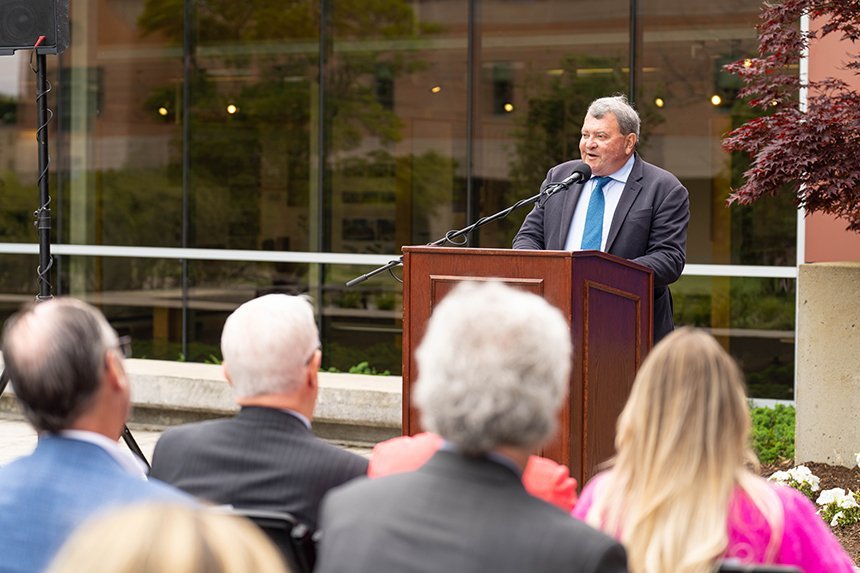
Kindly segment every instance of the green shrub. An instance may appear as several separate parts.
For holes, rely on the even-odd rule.
[[[390,376],[391,372],[388,370],[379,371],[374,367],[369,365],[368,361],[362,361],[355,365],[350,367],[347,372],[350,374],[373,375],[384,376]],[[342,373],[343,371],[335,367],[329,367],[326,371],[330,373]]]
[[[752,426],[752,447],[762,464],[771,464],[783,460],[790,460],[794,458],[795,416],[795,406],[786,406],[778,403],[774,408],[764,407],[751,408]]]

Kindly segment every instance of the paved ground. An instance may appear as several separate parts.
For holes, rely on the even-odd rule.
[[[21,456],[31,453],[35,447],[37,439],[36,434],[29,424],[22,420],[6,414],[0,414],[0,467]],[[143,430],[137,429],[132,426],[131,430],[134,438],[148,459],[151,459],[153,448],[161,433],[160,431]],[[347,447],[346,449],[368,457],[370,448]],[[121,439],[120,444],[124,447],[126,446]]]

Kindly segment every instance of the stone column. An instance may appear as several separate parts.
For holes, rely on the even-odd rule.
[[[796,463],[813,461],[851,467],[856,464],[855,453],[860,451],[860,262],[803,264],[799,267],[798,288],[796,401]]]

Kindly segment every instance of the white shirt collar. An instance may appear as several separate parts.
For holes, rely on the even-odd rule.
[[[95,432],[80,430],[63,430],[58,434],[62,437],[90,443],[99,447],[105,451],[127,472],[131,475],[145,481],[147,478],[145,464],[129,451],[123,450],[119,447],[117,442],[101,434]]]

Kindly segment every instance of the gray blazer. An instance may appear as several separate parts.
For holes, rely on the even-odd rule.
[[[236,417],[190,424],[170,429],[161,436],[154,450],[151,475],[195,496],[219,504],[229,504],[235,507],[289,512],[303,523],[315,529],[321,499],[327,491],[367,472],[368,460],[331,445],[316,437],[298,418],[281,410],[258,407],[243,407]]]
[[[401,573],[440,572],[461,573],[496,573],[627,572],[625,551],[620,544],[555,507],[528,494],[514,470],[484,458],[470,458],[448,451],[439,451],[421,468],[414,472],[357,481],[332,491],[324,500],[321,515],[322,540],[320,545],[316,573],[397,571]]]
[[[632,170],[617,207],[608,234],[606,252],[641,264],[654,271],[654,343],[674,329],[672,301],[668,286],[678,279],[685,265],[687,230],[690,215],[688,191],[674,175],[641,159],[637,153]],[[563,250],[572,219],[583,185],[579,183],[550,197],[542,208],[535,208],[530,212],[513,241],[514,249]],[[569,176],[580,161],[574,160],[557,165],[550,170],[541,186],[541,192],[548,186]]]

